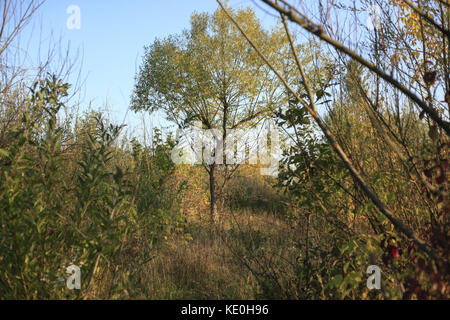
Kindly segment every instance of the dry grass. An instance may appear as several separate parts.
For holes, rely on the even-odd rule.
[[[249,211],[243,211],[238,213],[224,215],[222,224],[218,226],[211,226],[204,220],[193,219],[189,221],[186,230],[193,235],[193,240],[187,240],[179,235],[168,239],[158,251],[157,257],[149,263],[139,274],[139,278],[140,294],[135,298],[146,299],[256,299],[261,296],[263,289],[260,282],[250,270],[258,272],[258,264],[264,264],[283,280],[284,274],[293,271],[286,268],[292,261],[288,261],[296,258],[295,251],[286,239],[293,239],[286,234],[293,231],[286,223],[273,215],[262,213],[256,214]],[[250,258],[252,248],[256,250],[263,248],[264,254],[258,254],[257,261],[250,262],[241,260]],[[247,251],[247,256],[241,256],[243,251]],[[264,238],[264,244],[260,241]],[[258,234],[259,238],[254,237]]]

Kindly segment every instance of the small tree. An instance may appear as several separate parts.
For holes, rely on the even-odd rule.
[[[153,44],[145,48],[145,55],[137,77],[132,100],[132,109],[136,111],[145,110],[150,112],[163,111],[168,119],[182,128],[196,121],[200,121],[204,129],[216,129],[219,136],[214,137],[225,147],[229,130],[244,127],[254,127],[284,101],[285,96],[280,88],[280,83],[264,63],[241,36],[239,30],[230,22],[222,11],[218,10],[213,14],[193,14],[191,20],[191,28],[180,35],[172,36],[162,40],[155,40]],[[287,52],[287,42],[279,28],[268,32],[263,29],[251,9],[233,11],[233,15],[258,42],[265,54],[272,57],[281,64],[285,61],[281,56]],[[217,199],[226,183],[238,166],[227,165],[225,157],[222,165],[216,163],[203,164],[209,175],[210,194],[211,198],[210,211],[213,221],[217,218]],[[222,183],[218,184],[216,174],[218,168],[222,169]],[[225,156],[218,153],[215,158]]]

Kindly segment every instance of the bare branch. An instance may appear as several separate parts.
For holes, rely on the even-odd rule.
[[[375,73],[398,89],[413,101],[439,125],[449,136],[450,134],[450,123],[442,119],[436,111],[424,101],[418,97],[415,93],[411,92],[408,88],[392,77],[380,69],[375,65],[341,43],[333,39],[326,34],[321,27],[316,25],[306,17],[304,15],[298,14],[298,11],[285,1],[281,0],[287,7],[287,9],[278,4],[279,3],[268,0],[261,0],[263,1],[281,14],[283,14],[293,22],[299,25],[303,28],[312,33],[338,50],[344,53],[368,68],[370,70]]]

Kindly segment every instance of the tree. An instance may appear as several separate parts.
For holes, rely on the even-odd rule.
[[[155,40],[152,45],[145,48],[145,54],[137,77],[131,104],[134,111],[145,110],[151,112],[162,111],[168,119],[183,128],[198,120],[204,129],[217,129],[215,138],[225,148],[230,129],[254,128],[277,107],[284,101],[285,95],[280,88],[280,82],[241,36],[239,31],[227,18],[223,11],[219,10],[212,14],[192,14],[190,28],[181,34]],[[285,61],[281,56],[288,51],[287,43],[279,27],[267,32],[263,29],[253,11],[249,9],[231,11],[235,18],[258,43],[266,55],[272,57],[281,64]],[[217,220],[217,199],[226,183],[236,169],[238,165],[227,165],[225,154],[216,152],[213,158],[222,160],[204,166],[209,175],[210,207],[211,219]],[[219,168],[221,173],[221,184],[217,182],[216,175]]]

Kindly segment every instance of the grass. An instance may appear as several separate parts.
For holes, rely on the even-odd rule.
[[[278,269],[286,268],[287,262],[282,259],[296,259],[285,232],[292,230],[286,221],[264,212],[255,213],[248,210],[244,210],[237,212],[224,214],[221,225],[213,226],[205,219],[199,219],[195,217],[188,219],[186,229],[189,233],[195,235],[190,241],[181,235],[177,235],[167,239],[158,251],[157,256],[143,268],[134,281],[142,283],[133,289],[141,288],[140,294],[133,298],[142,299],[256,299],[261,297],[263,289],[261,284],[249,268],[258,267],[249,265],[240,256],[243,250],[251,254],[263,248],[264,254],[259,253],[259,262],[267,264],[267,268],[273,268],[276,264]],[[272,262],[267,258],[272,255]]]

